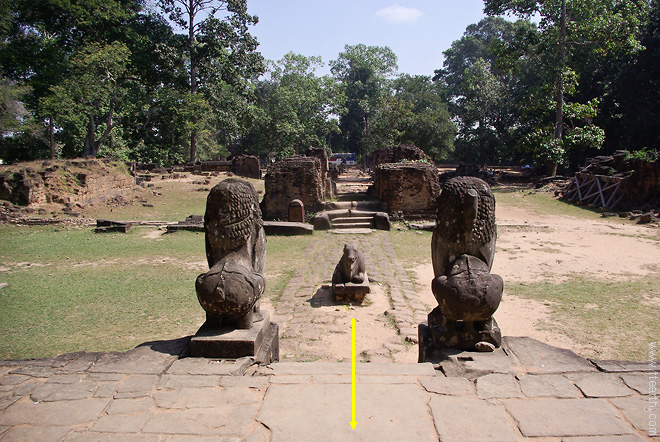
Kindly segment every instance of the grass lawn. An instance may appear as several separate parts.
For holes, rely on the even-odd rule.
[[[0,289],[0,358],[29,358],[50,356],[73,351],[126,351],[142,343],[156,339],[172,339],[194,334],[204,320],[204,313],[196,298],[194,283],[196,276],[208,270],[204,249],[203,233],[179,232],[154,238],[148,235],[154,229],[134,228],[127,234],[95,234],[91,228],[73,227],[20,227],[12,225],[0,225],[0,282],[8,285]],[[276,303],[289,280],[300,256],[296,251],[306,246],[310,238],[272,237],[268,239],[267,271],[269,275],[265,296]]]

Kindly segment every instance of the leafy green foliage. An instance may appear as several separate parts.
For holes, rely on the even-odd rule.
[[[336,83],[330,76],[318,77],[314,72],[324,65],[320,57],[308,57],[288,52],[280,61],[270,62],[267,77],[256,82],[257,112],[254,123],[244,144],[246,151],[255,154],[265,154],[282,158],[303,152],[312,147],[327,147],[331,134],[338,132],[337,120],[331,117],[341,102]]]
[[[371,124],[370,133],[364,139],[366,144],[377,147],[403,143],[415,145],[423,150],[430,156],[437,159],[446,159],[453,150],[456,128],[450,117],[444,95],[440,85],[431,81],[430,77],[424,76],[412,76],[404,74],[392,81],[390,95],[385,97]]]
[[[346,101],[340,115],[340,126],[342,133],[342,146],[345,151],[366,154],[378,146],[368,143],[372,121],[388,95],[389,82],[398,70],[397,57],[389,47],[367,46],[363,44],[345,46],[344,51],[340,53],[337,59],[330,62],[332,74],[340,85],[341,90],[346,97]]]
[[[513,14],[528,19],[534,14],[540,17],[538,37],[533,45],[527,47],[528,57],[537,61],[536,70],[546,74],[532,96],[532,106],[540,111],[527,127],[519,131],[520,146],[530,146],[529,139],[538,138],[538,130],[547,130],[548,125],[554,121],[552,137],[562,141],[536,143],[537,152],[526,150],[539,158],[558,158],[574,167],[605,143],[605,132],[602,126],[617,118],[612,86],[630,57],[637,55],[642,48],[638,33],[646,20],[649,2],[633,2],[617,0],[547,0],[543,1],[525,0],[485,0],[485,12],[489,15]],[[562,26],[562,7],[565,3],[566,9],[566,27]],[[526,62],[521,58],[510,66]],[[551,99],[555,101],[554,110],[549,106]],[[606,115],[602,109],[606,109],[612,114]],[[547,109],[543,117],[543,107]]]

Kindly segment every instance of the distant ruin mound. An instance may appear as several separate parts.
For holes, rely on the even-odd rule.
[[[426,154],[425,152],[416,146],[409,144],[398,144],[400,145],[380,148],[373,152],[373,160],[372,164],[374,168],[381,164],[388,163],[398,163],[406,161],[417,161],[428,162],[429,164],[433,164],[430,158]]]
[[[0,166],[0,200],[5,200],[17,206],[38,206],[48,204],[70,205],[76,203],[86,204],[100,202],[142,191],[137,185],[124,162],[101,159],[77,159],[72,160],[38,161]]]

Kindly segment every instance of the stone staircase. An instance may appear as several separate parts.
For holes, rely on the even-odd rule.
[[[348,217],[343,217],[331,218],[331,225],[333,229],[371,229],[374,223],[374,219],[376,212],[360,212],[360,216],[351,216],[350,211]]]
[[[330,229],[337,230],[360,229],[380,229],[389,230],[389,219],[385,213],[386,207],[381,202],[375,201],[341,201],[337,202],[327,202],[324,204],[323,211],[317,214],[318,222],[315,217],[315,229],[320,230],[325,230]],[[382,221],[387,217],[387,222]]]

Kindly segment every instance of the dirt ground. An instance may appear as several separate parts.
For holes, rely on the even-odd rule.
[[[627,221],[591,220],[566,216],[541,216],[520,208],[498,202],[496,212],[498,227],[497,248],[492,273],[501,275],[505,283],[505,291],[502,302],[494,316],[505,336],[528,336],[553,345],[569,349],[582,354],[589,353],[589,349],[580,346],[567,336],[542,330],[538,325],[549,320],[549,306],[539,301],[519,298],[506,293],[506,282],[562,281],[575,274],[601,281],[619,281],[631,277],[643,276],[660,270],[660,252],[657,241],[649,239],[656,231]],[[431,281],[433,274],[432,264],[427,264],[415,268],[418,281]],[[429,284],[425,286],[421,295],[424,302],[435,303]]]

